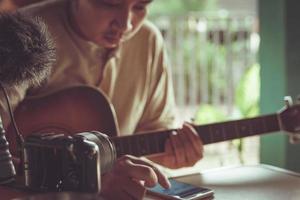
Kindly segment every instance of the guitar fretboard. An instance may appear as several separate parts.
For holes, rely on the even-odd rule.
[[[209,144],[240,138],[273,132],[280,130],[278,119],[276,114],[258,117],[226,122],[210,124],[198,126],[193,126],[196,130],[201,138],[204,144]],[[176,130],[167,130],[165,131],[160,131],[148,133],[138,134],[129,136],[117,137],[111,139],[115,145],[118,157],[122,155],[128,154],[138,156],[148,155],[153,154],[160,153],[164,152],[165,143],[170,134]]]

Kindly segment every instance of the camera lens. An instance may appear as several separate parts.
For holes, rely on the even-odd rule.
[[[116,151],[114,146],[111,141],[110,141],[108,136],[104,134],[97,131],[93,131],[89,132],[77,133],[75,137],[78,136],[82,137],[97,144],[97,145],[99,149],[101,162],[100,161],[100,165],[101,175],[109,170],[110,170],[116,159]]]

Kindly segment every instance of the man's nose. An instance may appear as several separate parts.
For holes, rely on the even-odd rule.
[[[133,28],[132,21],[132,14],[129,8],[125,8],[121,10],[120,10],[117,15],[116,18],[117,25],[119,29],[123,32],[125,32],[129,31]]]

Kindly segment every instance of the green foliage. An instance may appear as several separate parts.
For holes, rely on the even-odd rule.
[[[237,86],[235,93],[235,108],[240,115],[241,118],[251,117],[259,115],[259,105],[260,83],[260,79],[259,72],[260,68],[259,64],[255,64],[249,68],[242,77],[240,81]],[[199,109],[196,114],[195,118],[195,122],[203,124],[209,123],[229,120],[230,118],[221,110],[222,109],[212,105],[204,104],[205,105],[200,105]]]
[[[226,95],[226,92],[222,92],[227,90],[228,73],[226,72],[228,64],[227,61],[229,54],[238,53],[244,49],[244,43],[234,42],[231,50],[227,46],[217,42],[213,39],[207,40],[203,44],[203,39],[205,35],[199,35],[199,31],[196,22],[193,22],[193,17],[186,18],[186,16],[193,16],[188,12],[199,12],[210,14],[208,11],[217,11],[217,0],[155,0],[150,7],[150,18],[155,21],[155,19],[162,19],[159,27],[163,30],[167,30],[176,33],[180,28],[181,35],[169,38],[172,44],[170,48],[178,49],[178,52],[173,52],[174,59],[179,53],[183,58],[184,67],[182,71],[186,77],[186,91],[190,87],[189,72],[192,70],[197,74],[193,76],[200,81],[200,74],[206,73],[208,84],[208,103],[213,102],[213,90],[221,91],[221,95]],[[234,98],[234,115],[239,114],[239,118],[253,117],[259,114],[259,94],[260,90],[259,65],[255,64],[247,69],[237,85]],[[195,119],[195,124],[206,124],[230,120],[234,116],[229,116],[222,105],[201,104],[196,114]],[[232,24],[228,24],[227,16],[224,15],[219,23],[217,28],[208,24],[207,30],[212,31],[217,31],[229,25],[230,31],[234,31],[236,27]],[[241,162],[243,163],[242,153],[244,146],[243,139],[238,139],[231,143],[238,149]],[[163,20],[162,15],[167,15],[171,20]],[[179,44],[176,37],[181,39]],[[191,55],[193,55],[193,60],[191,64]],[[191,70],[190,67],[196,68]]]
[[[214,106],[208,104],[204,104],[200,106],[198,111],[195,117],[195,124],[206,124],[210,123],[217,122],[225,121],[227,117],[226,116],[224,112],[220,109],[219,109]]]
[[[216,1],[218,0],[155,0],[152,4],[150,8],[150,16],[154,16],[163,14],[174,15],[178,15],[193,11],[201,11],[214,10],[216,7]]]
[[[244,75],[243,75],[235,93],[235,104],[239,110],[242,115],[242,117],[251,117],[255,116],[259,114],[259,105],[260,83],[259,74],[260,66],[257,64],[255,64],[246,71]]]
[[[235,105],[238,109],[243,118],[257,116],[259,113],[260,81],[260,76],[259,74],[260,68],[259,64],[255,64],[249,68],[242,77],[239,83],[235,92]],[[244,140],[242,139],[238,139],[240,140],[235,140],[234,143],[236,145],[239,152],[239,155],[241,163],[245,163],[242,157],[241,152],[243,152],[244,146]]]
[[[259,114],[259,110],[260,78],[259,74],[260,68],[259,64],[255,64],[249,68],[242,77],[236,89],[235,94],[235,104],[236,110],[240,113],[242,118],[251,117],[255,116]],[[211,105],[201,105],[197,113],[196,112],[195,123],[198,124],[203,124],[212,123],[216,122],[230,120],[221,109],[215,106]],[[239,153],[240,162],[244,164],[244,160],[242,154],[244,147],[244,140],[242,139],[232,140],[232,143],[237,149]]]

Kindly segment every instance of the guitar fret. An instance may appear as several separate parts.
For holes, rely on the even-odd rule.
[[[212,138],[209,130],[209,126],[205,125],[203,126],[196,126],[194,127],[196,130],[198,134],[202,140],[204,144],[208,144],[212,143]]]
[[[155,151],[153,152],[157,153],[161,152],[161,149],[159,145],[160,145],[159,142],[160,140],[159,133],[155,133],[157,134],[153,134],[153,136],[155,143]]]
[[[131,141],[129,137],[126,137],[125,140],[126,142],[125,143],[128,148],[128,152],[125,154],[133,154],[134,152],[131,145]]]
[[[253,121],[248,120],[250,121],[248,121],[250,132],[249,133],[250,135],[248,136],[253,136],[257,134],[254,132]]]
[[[158,145],[156,139],[156,134],[154,133],[152,134],[148,134],[148,140],[146,140],[150,142],[148,143],[149,151],[150,152],[154,154],[158,152]]]
[[[252,124],[250,120],[247,121],[248,128],[249,132],[248,130],[248,135],[251,136],[253,136],[253,131]]]
[[[116,150],[116,154],[119,156],[123,155],[126,153],[123,153],[127,151],[123,149],[123,138],[112,138],[112,140],[114,144]]]
[[[266,123],[265,122],[266,126],[266,131],[268,132],[272,132],[280,130],[280,129],[277,117],[272,115],[271,116],[267,116],[265,119]]]
[[[137,156],[141,156],[142,154],[141,155],[141,150],[139,142],[139,138],[137,136],[139,135],[134,135],[134,141],[133,139],[134,142],[132,147],[134,150],[133,155]]]
[[[251,123],[252,125],[252,135],[256,135],[260,133],[265,132],[264,120],[258,118],[254,118],[256,119],[253,119]]]
[[[219,127],[216,123],[216,125],[211,125],[210,128],[210,132],[212,136],[211,139],[212,137],[213,142],[217,142],[224,141],[225,137],[224,139],[224,135],[222,130],[222,126],[219,125]]]
[[[114,145],[116,150],[116,154],[119,155],[123,154],[122,153],[122,150],[120,148],[119,140],[115,140],[117,139],[113,140]]]
[[[139,139],[140,151],[142,155],[146,155],[149,151],[149,147],[147,142],[146,141],[146,135],[142,135]]]
[[[171,131],[167,131],[169,132],[164,132],[164,135],[163,133],[161,137],[159,141],[158,139],[159,145],[159,152],[164,152],[165,148],[163,147],[165,147],[165,143],[167,139],[171,133]]]
[[[119,139],[118,142],[119,140],[119,144],[120,148],[119,146],[120,152],[122,155],[125,154],[124,147],[123,148],[123,144]]]
[[[228,140],[228,134],[226,134],[225,130],[225,126],[222,126],[221,129],[223,138],[225,139],[223,140]]]
[[[210,141],[210,143],[214,143],[215,142],[213,133],[212,132],[210,127],[208,127],[209,132],[208,130]]]
[[[126,151],[128,150],[123,148],[128,146],[126,145],[124,145],[123,142],[124,141],[123,138],[118,139],[117,137],[115,140],[115,144],[117,151],[117,155],[122,155],[127,154],[128,151]]]
[[[239,133],[237,132],[235,128],[235,124],[231,122],[227,123],[226,123],[224,127],[224,132],[226,136],[226,139],[235,139],[239,137]]]
[[[120,150],[119,154],[116,155],[124,155],[128,153],[128,145],[126,143],[126,137],[124,138],[113,138],[117,141],[119,142],[115,144],[118,145]],[[122,148],[124,147],[127,149]],[[117,146],[116,148],[118,148]]]
[[[239,130],[237,126],[237,123],[235,122],[233,122],[234,125],[234,129],[236,134],[238,138],[240,138],[240,134]]]
[[[239,135],[242,135],[244,137],[253,135],[252,134],[251,127],[248,120],[241,120],[240,123],[239,129],[239,133],[242,133]]]

